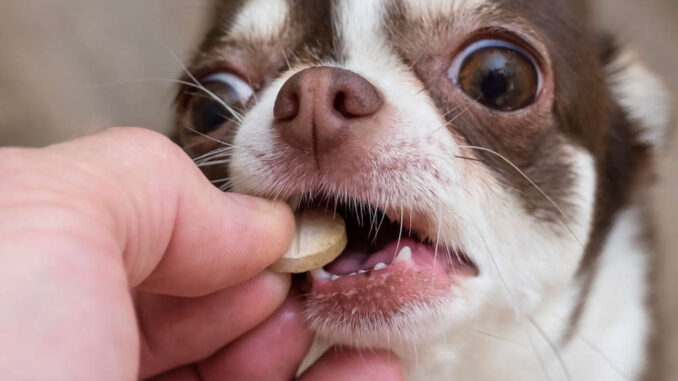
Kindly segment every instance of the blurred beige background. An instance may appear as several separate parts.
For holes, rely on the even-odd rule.
[[[19,145],[40,146],[114,125],[136,125],[163,131],[169,130],[174,85],[170,82],[181,72],[180,62],[188,59],[204,28],[203,19],[209,12],[208,0],[3,0],[0,16],[0,145]],[[678,300],[675,296],[678,285],[676,248],[678,244],[678,194],[678,134],[674,134],[670,148],[660,159],[661,182],[654,191],[654,207],[660,233],[661,254],[656,263],[655,289],[660,303],[661,350],[655,356],[655,365],[662,375],[654,379],[673,380],[678,377],[678,353]],[[617,32],[623,42],[633,45],[644,55],[649,66],[662,75],[668,85],[678,94],[678,0],[596,0],[594,6],[600,25]]]

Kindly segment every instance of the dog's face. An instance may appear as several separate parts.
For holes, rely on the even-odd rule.
[[[638,158],[646,154],[625,114],[611,97],[600,55],[586,25],[583,2],[566,0],[266,0],[232,1],[221,1],[214,27],[189,70],[204,89],[184,86],[178,100],[181,142],[216,184],[233,191],[286,200],[298,208],[321,207],[341,213],[347,222],[350,245],[334,263],[307,276],[307,316],[317,333],[332,340],[352,344],[381,347],[429,341],[443,333],[477,324],[499,324],[516,316],[528,316],[555,295],[577,291],[578,279],[594,261],[597,245],[590,237],[604,230],[605,223],[626,196],[636,163],[610,164],[618,157]]]

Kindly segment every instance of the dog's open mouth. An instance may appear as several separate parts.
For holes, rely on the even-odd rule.
[[[358,293],[365,299],[371,293],[403,301],[413,298],[419,299],[434,290],[438,293],[448,291],[454,281],[466,277],[478,275],[477,268],[462,251],[454,247],[449,247],[423,237],[415,226],[391,220],[382,210],[374,206],[350,202],[327,205],[321,202],[308,201],[301,204],[300,209],[309,208],[321,208],[341,215],[346,223],[348,243],[343,253],[330,264],[309,273],[311,292],[315,294],[345,294]]]

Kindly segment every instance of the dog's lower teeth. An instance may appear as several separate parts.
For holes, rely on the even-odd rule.
[[[383,262],[378,262],[373,268],[369,269],[362,269],[349,274],[339,275],[329,273],[322,268],[311,271],[311,275],[312,275],[314,279],[335,281],[343,277],[348,277],[366,274],[371,271],[379,271],[387,269],[389,265]],[[412,249],[407,246],[403,246],[396,257],[394,263],[405,262],[412,262]]]
[[[412,252],[410,247],[406,246],[400,250],[395,260],[395,263],[411,261],[412,259]]]
[[[333,276],[322,268],[321,268],[310,271],[313,278],[323,280],[328,280],[332,278]]]

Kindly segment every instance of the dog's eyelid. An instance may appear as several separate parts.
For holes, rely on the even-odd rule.
[[[248,82],[236,75],[228,72],[219,72],[208,76],[200,81],[203,85],[207,85],[211,83],[218,83],[226,85],[234,92],[237,97],[236,98],[244,104],[254,95],[254,90]]]

